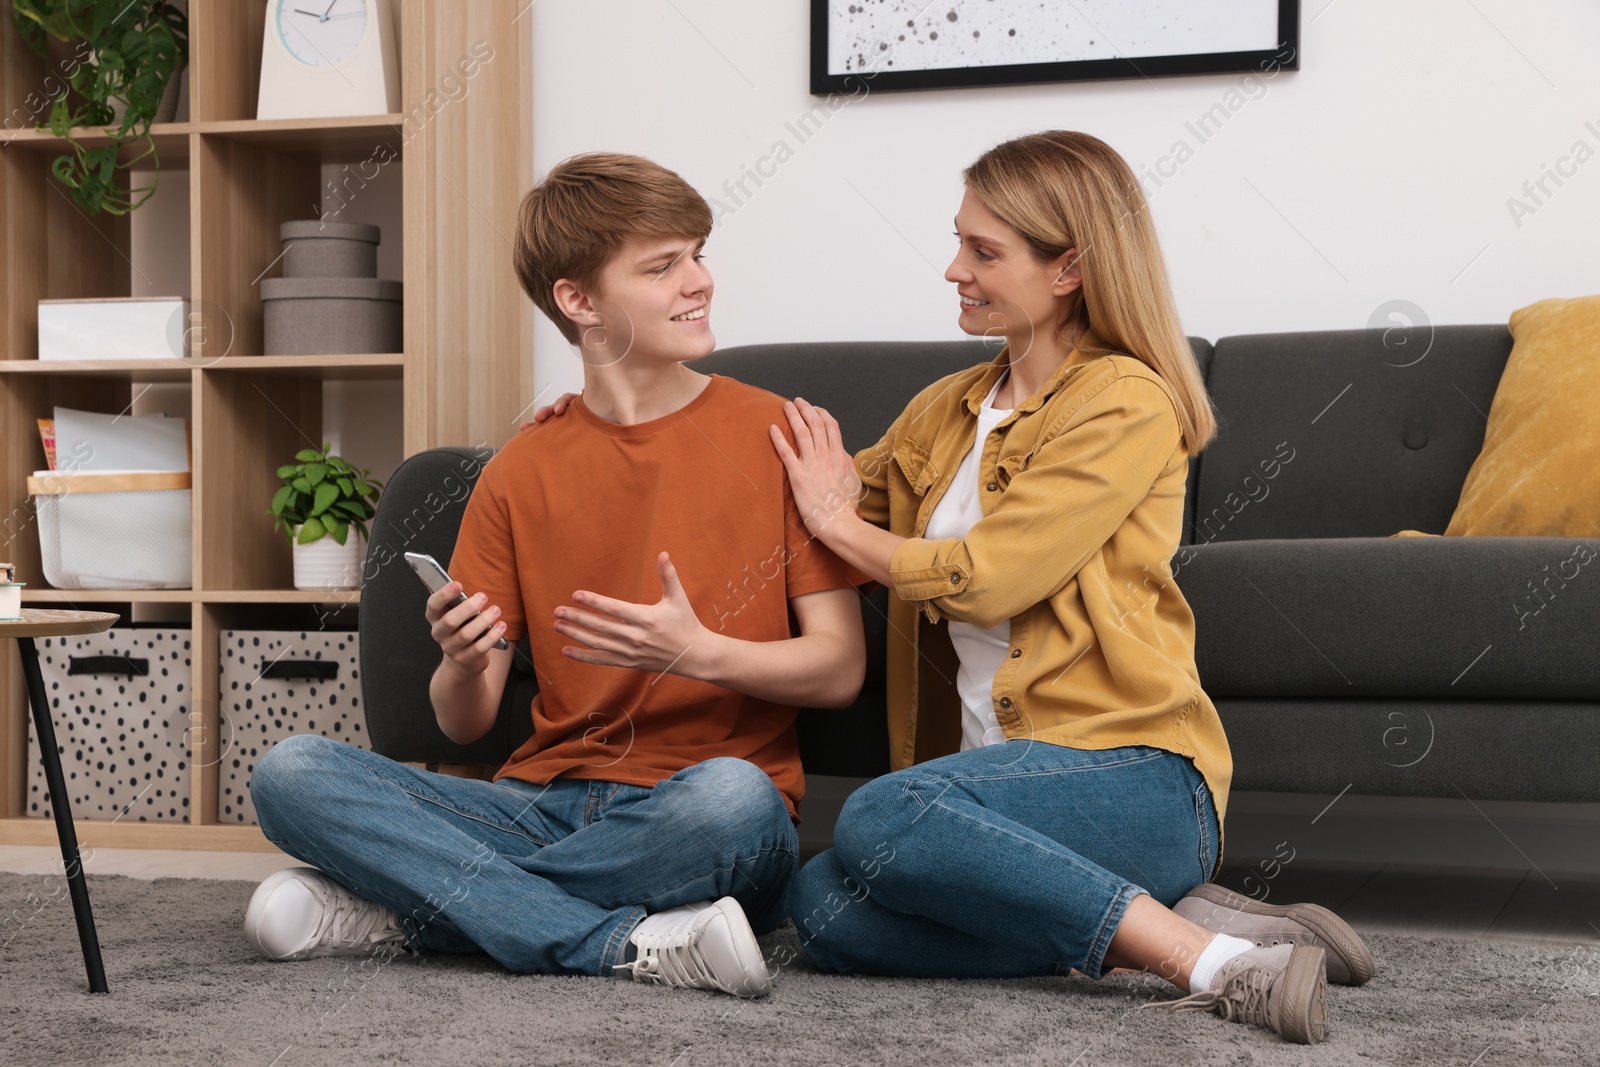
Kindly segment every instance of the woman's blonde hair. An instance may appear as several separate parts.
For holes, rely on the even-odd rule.
[[[1113,350],[1139,358],[1168,383],[1176,399],[1183,438],[1190,455],[1200,452],[1216,434],[1216,418],[1196,360],[1176,310],[1164,261],[1144,193],[1123,157],[1102,141],[1086,133],[1056,130],[1016,138],[989,149],[962,173],[967,187],[988,210],[1021,234],[1036,258],[1045,263],[1076,247],[1081,267],[1082,287],[1065,299],[1059,333],[1069,337],[1088,325]]]

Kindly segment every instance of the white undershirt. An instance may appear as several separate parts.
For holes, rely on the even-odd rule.
[[[994,676],[1010,650],[1010,620],[1004,621],[991,628],[981,628],[953,619],[947,621],[948,631],[959,660],[957,687],[962,706],[962,751],[1006,741],[1005,735],[998,723],[993,704]],[[980,406],[974,443],[957,469],[952,482],[935,507],[923,536],[930,539],[962,538],[982,516],[978,465],[987,435],[1012,410],[990,407],[996,393],[1010,373],[1005,371]]]

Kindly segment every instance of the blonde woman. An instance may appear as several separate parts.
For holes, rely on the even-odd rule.
[[[945,275],[959,293],[962,330],[1006,338],[997,358],[934,382],[913,400],[878,444],[850,457],[831,415],[799,398],[785,408],[796,446],[770,431],[808,529],[844,560],[892,590],[888,689],[893,772],[862,787],[844,805],[832,847],[804,866],[791,896],[791,914],[808,955],[822,970],[935,977],[1000,977],[1078,972],[1097,980],[1114,967],[1151,970],[1191,995],[1164,1004],[1272,1028],[1290,1042],[1316,1043],[1325,1037],[1325,981],[1359,984],[1371,975],[1371,959],[1356,933],[1329,911],[1312,905],[1267,906],[1205,882],[1218,871],[1232,762],[1222,725],[1197,676],[1193,617],[1168,568],[1180,540],[1188,459],[1211,440],[1216,426],[1198,367],[1179,323],[1148,205],[1127,162],[1098,138],[1054,130],[1001,143],[969,166],[955,225],[958,249]]]

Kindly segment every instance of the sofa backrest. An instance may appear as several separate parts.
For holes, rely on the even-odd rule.
[[[734,346],[691,364],[698,371],[724,374],[789,398],[800,396],[827,409],[840,423],[844,448],[853,453],[875,444],[911,399],[926,386],[944,376],[994,358],[1002,344],[989,338],[944,342],[798,342]],[[1213,351],[1209,341],[1192,336],[1189,340],[1204,377]],[[1195,493],[1197,464],[1191,463],[1186,501],[1186,530]]]
[[[1507,326],[1497,324],[1259,334],[1224,337],[1216,342],[1206,383],[1219,417],[1219,434],[1200,455],[1197,483],[1191,482],[1192,514],[1185,543],[1274,538],[1386,537],[1406,528],[1442,534],[1454,510],[1468,470],[1482,447],[1490,404],[1512,346]]]
[[[697,372],[722,374],[788,398],[801,397],[828,410],[840,423],[844,447],[852,453],[875,444],[913,397],[926,386],[944,376],[993,359],[1000,348],[981,339],[940,342],[799,342],[745,345],[723,349],[690,364]]]

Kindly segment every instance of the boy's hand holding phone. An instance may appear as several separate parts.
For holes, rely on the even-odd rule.
[[[488,654],[502,639],[507,624],[499,620],[500,610],[497,606],[485,608],[486,597],[482,593],[451,606],[464,592],[460,584],[453,581],[428,597],[424,613],[431,626],[431,635],[458,669],[469,675],[481,674],[488,666]]]

